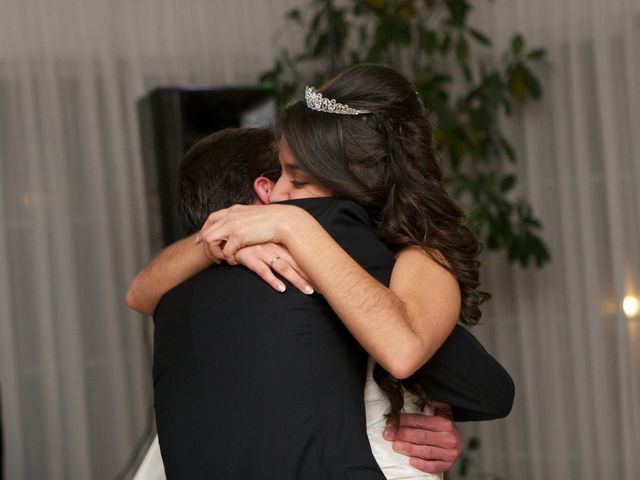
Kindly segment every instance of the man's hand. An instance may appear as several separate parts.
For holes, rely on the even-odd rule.
[[[409,464],[415,468],[427,473],[439,473],[450,469],[460,454],[462,446],[462,439],[453,422],[450,407],[441,404],[435,408],[434,416],[404,413],[400,414],[400,424],[397,431],[390,427],[384,430],[384,438],[393,442],[393,449],[397,452],[409,456]]]

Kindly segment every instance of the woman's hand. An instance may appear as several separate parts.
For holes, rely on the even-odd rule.
[[[265,243],[267,244],[255,245],[243,248],[237,251],[230,264],[241,264],[251,270],[263,279],[267,283],[280,292],[284,292],[286,288],[284,284],[274,273],[278,273],[290,283],[307,295],[313,294],[314,290],[311,285],[308,277],[299,267],[287,249],[278,244],[272,243]]]
[[[237,263],[234,257],[237,251],[248,246],[270,242],[279,243],[279,235],[285,223],[293,221],[293,217],[304,211],[296,207],[288,205],[235,205],[227,209],[220,210],[211,214],[204,224],[199,234],[197,242],[204,242],[205,251],[211,259],[224,260],[231,264]]]

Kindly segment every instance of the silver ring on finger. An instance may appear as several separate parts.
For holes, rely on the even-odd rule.
[[[276,261],[277,262],[281,257],[279,256],[277,256],[273,258],[270,262],[270,267],[273,268],[273,267]]]

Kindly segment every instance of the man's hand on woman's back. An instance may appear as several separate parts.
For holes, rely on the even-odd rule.
[[[427,473],[440,473],[451,468],[460,454],[462,446],[462,438],[455,425],[450,407],[443,405],[437,406],[433,416],[417,414],[402,413],[400,417],[400,424],[397,432],[392,428],[387,428],[384,434],[386,439],[393,442],[394,450],[410,457],[409,462],[413,467]]]

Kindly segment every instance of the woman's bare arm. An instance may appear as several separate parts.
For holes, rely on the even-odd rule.
[[[433,260],[420,247],[411,247],[399,252],[393,271],[389,289],[363,270],[318,224],[318,228],[307,230],[298,228],[285,234],[282,240],[299,264],[309,276],[347,327],[374,359],[397,378],[405,378],[411,375],[431,357],[451,332],[459,316],[460,296],[458,283],[452,275]]]
[[[173,244],[160,251],[149,264],[140,271],[133,280],[126,294],[126,302],[128,307],[145,315],[151,315],[164,294],[184,281],[211,266],[216,260],[209,258],[203,246],[195,243],[196,235],[192,235]],[[276,290],[282,292],[286,289],[285,284],[273,273],[276,272],[294,286],[306,294],[314,293],[307,277],[283,246],[272,243],[252,246],[237,253],[237,260],[255,272]],[[279,259],[274,264],[273,259]]]
[[[214,260],[208,258],[201,245],[195,244],[196,234],[176,242],[159,252],[150,263],[135,276],[126,294],[126,303],[128,307],[145,315],[151,315],[163,295],[182,282],[213,264]]]
[[[201,231],[201,236],[209,245],[210,253],[218,258],[231,258],[238,249],[252,244],[275,241],[287,247],[294,259],[324,296],[345,325],[377,362],[398,379],[408,377],[430,358],[451,332],[459,316],[460,304],[459,284],[454,276],[432,259],[420,247],[410,247],[398,253],[389,289],[377,281],[346,253],[311,215],[298,207],[283,205],[264,206],[237,206],[212,215]],[[220,249],[223,240],[227,245]]]

